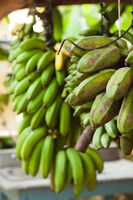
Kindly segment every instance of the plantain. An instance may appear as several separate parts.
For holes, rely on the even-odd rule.
[[[121,103],[121,101],[117,101],[115,102],[111,100],[111,99],[107,97],[106,93],[105,93],[102,98],[98,105],[98,106],[95,111],[94,116],[94,122],[96,126],[97,127],[98,127],[108,122],[115,116],[118,114]]]
[[[87,53],[83,56],[81,58],[78,63],[77,68],[77,69],[80,73],[87,74],[85,73],[90,73],[90,74],[101,70],[107,68],[109,68],[116,65],[120,59],[120,53],[119,49],[115,46],[113,45],[107,46],[109,47],[94,50]]]
[[[117,117],[117,127],[121,134],[122,133],[127,132],[133,129],[133,88],[131,88],[127,94],[123,99],[121,107],[119,113]]]
[[[111,43],[111,39],[105,36],[88,36],[90,37],[85,37],[80,39],[75,42],[76,44],[82,48],[87,48],[92,49],[92,48],[94,49],[98,47],[100,47],[109,43],[110,41]],[[73,45],[72,44],[71,50],[74,55],[78,57],[80,57],[84,55],[84,54],[88,52],[88,50],[84,50],[80,49]]]
[[[133,82],[133,70],[131,68],[127,67],[122,67],[124,68],[119,68],[112,76],[108,82],[107,84],[106,91],[107,96],[113,100],[114,101],[118,100],[119,99],[125,95],[126,95],[126,94],[131,87]]]
[[[96,97],[95,96],[98,94],[102,92],[104,90],[105,90],[107,84],[112,75],[116,72],[115,71],[114,69],[107,69],[100,71],[100,72],[93,75],[87,78],[83,81],[75,88],[74,93],[75,91],[75,96],[80,99],[82,100],[86,100],[87,99],[88,101],[92,99],[92,96]]]

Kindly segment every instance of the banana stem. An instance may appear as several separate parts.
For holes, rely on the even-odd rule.
[[[83,132],[79,138],[76,145],[75,144],[75,148],[77,151],[84,152],[85,152],[89,144],[91,143],[94,132],[94,130],[90,127],[92,126],[88,126]]]
[[[53,47],[55,43],[53,35],[53,26],[52,11],[52,2],[51,0],[47,0],[47,5],[46,3],[44,12],[40,13],[37,12],[38,18],[39,16],[42,21],[44,29],[44,34],[46,46],[51,49],[53,49]]]

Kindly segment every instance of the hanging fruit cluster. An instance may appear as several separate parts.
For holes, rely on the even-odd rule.
[[[68,88],[70,94],[67,96],[66,101],[75,109],[74,116],[80,116],[83,125],[85,126],[90,125],[94,131],[94,134],[92,140],[92,144],[95,149],[108,148],[113,140],[120,149],[124,155],[130,154],[133,148],[133,79],[133,56],[132,43],[130,43],[130,50],[128,47],[127,43],[133,41],[133,35],[129,32],[126,36],[126,40],[122,38],[114,42],[115,37],[99,36],[92,36],[84,37],[79,40],[75,41],[75,44],[79,46],[80,48],[76,48],[78,47],[73,44],[71,50],[73,54],[71,59],[73,63],[73,68],[70,74],[66,78],[66,83],[65,87]],[[82,49],[81,48],[88,48],[91,50],[86,51]],[[98,48],[102,46],[104,48]]]
[[[23,33],[23,37],[12,42],[9,59],[12,63],[12,82],[10,88],[10,92],[13,103],[13,108],[18,114],[23,113],[23,120],[19,126],[17,143],[16,148],[16,157],[22,161],[22,167],[24,172],[33,176],[36,176],[39,172],[43,178],[47,178],[50,174],[51,187],[53,191],[59,192],[64,189],[68,184],[73,183],[74,185],[74,194],[76,195],[80,193],[86,185],[89,190],[93,190],[96,185],[96,172],[102,172],[103,168],[103,162],[98,152],[90,147],[83,153],[73,149],[83,129],[80,123],[80,116],[74,116],[74,110],[65,100],[67,92],[65,89],[65,80],[74,65],[70,63],[69,52],[64,50],[58,56],[52,48],[48,48],[42,34],[34,33],[33,28],[32,29],[34,23],[31,24],[28,36]],[[19,32],[19,33],[23,31],[23,27]]]

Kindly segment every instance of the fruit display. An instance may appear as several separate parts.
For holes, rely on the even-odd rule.
[[[105,35],[95,31],[82,33],[81,39],[74,39],[74,44],[63,46],[59,53],[62,30],[58,30],[61,25],[61,15],[58,10],[54,10],[54,20],[57,16],[59,23],[54,28],[54,40],[47,42],[48,36],[45,29],[46,22],[44,19],[44,31],[41,33],[34,32],[33,27],[35,21],[29,25],[25,24],[17,31],[17,39],[12,41],[9,59],[12,64],[12,82],[10,88],[10,93],[13,103],[13,110],[19,114],[23,114],[23,119],[19,126],[16,148],[16,152],[17,158],[21,160],[23,172],[35,176],[39,173],[42,178],[50,177],[50,187],[54,192],[59,192],[65,189],[69,184],[73,184],[73,191],[75,195],[79,195],[83,190],[85,186],[90,192],[96,187],[97,179],[97,173],[101,173],[104,167],[102,159],[97,150],[103,148],[109,148],[111,143],[115,142],[118,148],[126,155],[131,153],[133,146],[133,103],[133,71],[132,67],[133,63],[133,56],[130,39],[128,41],[122,38],[116,41],[116,33],[111,35]],[[85,139],[86,145],[80,139]],[[79,149],[78,147],[79,142],[81,144]]]

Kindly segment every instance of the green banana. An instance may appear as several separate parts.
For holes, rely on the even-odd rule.
[[[27,77],[24,78],[24,79],[19,82],[18,83],[15,88],[14,92],[15,96],[17,96],[21,94],[27,90],[30,85],[30,84]]]
[[[38,61],[37,66],[37,71],[40,72],[38,71],[43,71],[54,59],[55,58],[55,54],[53,50],[47,50],[49,51],[45,52],[44,53],[40,58]]]
[[[59,88],[59,86],[56,79],[57,78],[53,78],[53,79],[46,89],[45,96],[44,94],[43,102],[44,106],[48,107],[53,103],[55,99],[58,94]]]
[[[83,48],[95,49],[96,48],[107,44],[111,42],[111,39],[105,36],[87,36],[89,37],[84,37],[75,41],[76,44]],[[84,50],[80,49],[73,45],[72,45],[71,49],[73,54],[78,57],[80,57],[84,55],[84,54],[88,52],[88,50]]]
[[[25,68],[22,68],[18,71],[17,72],[15,75],[15,79],[19,82],[26,77],[26,72]]]
[[[60,123],[59,123],[60,125],[59,130],[60,128],[60,132],[62,136],[66,136],[68,133],[70,129],[71,121],[71,109],[69,105],[65,102],[62,102],[60,110]]]
[[[34,71],[35,69],[36,71],[38,61],[43,54],[43,52],[39,52],[35,54],[32,55],[34,56],[31,56],[31,57],[26,64],[26,73],[28,74]]]
[[[62,98],[59,96],[57,96],[57,97],[50,107],[47,108],[45,117],[45,121],[47,125],[51,128],[55,128],[57,124],[59,116],[59,112],[62,101]]]
[[[55,69],[54,64],[52,61],[42,73],[41,76],[41,82],[43,86],[48,85],[50,82],[54,74]]]
[[[16,97],[15,98],[13,102],[13,110],[16,111],[17,109],[18,104],[23,96],[23,93],[21,94]]]
[[[44,139],[44,138],[39,141],[38,142],[35,146],[33,150],[32,151],[31,155],[29,159],[29,174],[33,175],[31,176],[36,176],[37,172],[38,173],[40,165],[41,152]]]
[[[84,178],[83,167],[81,159],[79,152],[78,153],[75,149],[71,148],[68,148],[66,151],[67,157],[70,163],[72,170],[72,175],[74,182],[74,184],[80,184],[78,183],[82,182],[83,178]]]
[[[98,149],[102,148],[101,138],[104,132],[104,126],[99,126],[101,127],[98,127],[95,131],[93,135],[92,142],[93,147],[96,149]]]
[[[25,51],[20,54],[19,55],[16,59],[17,64],[18,63],[23,63],[21,62],[25,63],[35,54],[41,51],[39,50],[33,50],[29,51]]]
[[[64,68],[60,70],[55,70],[56,79],[60,87],[61,86],[65,83],[65,72]]]
[[[30,133],[30,127],[29,126],[27,127],[22,131],[21,136],[20,134],[17,140],[16,149],[16,155],[18,159],[19,159],[23,158],[21,156],[21,150],[24,142],[29,135]]]
[[[82,117],[81,115],[81,119],[83,126],[91,125],[90,124],[90,113],[88,113],[84,114]]]
[[[35,98],[29,102],[27,108],[27,112],[33,114],[31,113],[35,113],[43,104],[43,98],[45,94],[46,90],[46,88],[43,88],[36,98]]]
[[[118,135],[118,131],[115,121],[115,119],[110,120],[107,124],[106,122],[104,125],[105,129],[108,135],[112,138],[116,138]]]
[[[46,50],[46,48],[44,40],[42,40],[38,38],[37,38],[33,37],[35,38],[30,38],[23,41],[20,46],[23,50],[27,51],[28,50],[37,49]]]
[[[89,101],[89,102],[80,106],[75,107],[75,112],[74,110],[73,116],[78,116],[85,112],[85,113],[90,111],[91,107],[92,107],[93,101]]]
[[[13,73],[16,77],[16,75],[21,69],[25,69],[25,64],[23,63],[16,63],[13,69]]]
[[[79,118],[75,117],[73,118],[72,116],[72,120],[70,121],[72,121],[69,133],[67,135],[65,141],[66,139],[66,144],[71,147],[75,146],[78,140],[78,139],[80,136],[82,132],[82,129],[80,125],[80,121]]]
[[[22,160],[22,169],[25,174],[29,174],[29,160]]]
[[[43,106],[41,106],[38,111],[35,112],[32,117],[30,124],[31,129],[34,130],[35,129],[44,123],[45,116],[46,112],[46,108]]]
[[[17,133],[18,131],[18,135],[20,135],[24,129],[28,127],[30,124],[32,117],[32,116],[33,115],[29,114],[25,113],[27,114],[23,114],[23,118],[19,125],[18,129]]]
[[[110,136],[109,137],[108,133],[103,133],[101,137],[101,141],[102,147],[107,148],[109,148],[110,145],[112,140]]]
[[[70,60],[72,64],[73,63],[74,64],[78,63],[78,62],[80,58],[74,55],[72,55]]]
[[[34,82],[39,76],[40,78],[40,73],[38,73],[35,71],[31,72],[30,75],[29,73],[27,77],[30,83]]]
[[[68,72],[72,72],[76,70],[77,68],[77,64],[75,62],[71,64],[68,68]]]
[[[55,178],[54,176],[55,190],[56,192],[60,192],[62,190],[65,183],[66,176],[67,170],[67,158],[65,150],[60,150],[57,154],[55,160]]]
[[[73,185],[73,192],[75,196],[76,196],[80,195],[84,188],[84,178],[80,183],[76,184]]]
[[[79,98],[83,100],[86,99],[88,100],[92,98],[91,97],[97,94],[98,93],[99,93],[105,89],[108,82],[111,77],[115,72],[115,70],[113,69],[106,69],[104,70],[103,70],[98,73],[87,78],[83,81],[76,87],[74,91],[76,96],[78,97],[76,98]]]
[[[86,153],[81,153],[80,151],[80,155],[82,162],[84,170],[85,176],[84,175],[85,180],[85,184],[86,184],[88,189],[91,191],[95,188],[96,184],[96,173],[94,164],[90,156]]]
[[[30,132],[30,133],[26,139],[25,140],[22,146],[21,151],[21,156],[23,160],[25,160],[29,159],[35,146],[38,142],[40,140],[47,134],[47,128],[43,126],[44,127],[40,127]]]
[[[67,160],[67,167],[66,171],[67,169],[66,174],[66,178],[65,183],[63,189],[64,189],[71,183],[72,179],[72,169],[70,164]]]
[[[123,99],[121,107],[119,111],[119,113],[117,117],[117,127],[120,133],[128,132],[133,129],[133,88],[131,88],[127,94]]]
[[[89,73],[91,74],[104,69],[107,68],[109,68],[116,65],[119,62],[120,58],[120,52],[118,48],[113,45],[107,46],[109,47],[94,50],[87,53],[83,56],[81,58],[78,63],[77,68],[77,69],[80,73],[87,74],[85,73],[89,74]]]
[[[17,105],[16,110],[18,114],[26,111],[28,103],[28,101],[26,93],[24,93],[18,96],[22,96],[21,97]]]
[[[16,59],[19,55],[20,54],[25,51],[23,50],[19,47],[15,48],[17,49],[13,49],[12,53],[11,51],[8,58],[10,62],[11,62]]]
[[[38,94],[41,90],[42,88],[41,77],[38,77],[29,87],[26,93],[28,101],[29,100],[33,100]]]
[[[133,82],[133,70],[131,68],[127,67],[122,67],[124,68],[119,68],[112,76],[110,79],[107,84],[106,91],[107,96],[115,101],[126,95],[126,94],[131,87]]]
[[[95,168],[100,174],[102,172],[104,167],[102,158],[98,152],[90,147],[88,147],[86,151],[86,152],[90,157],[94,163]]]
[[[41,155],[40,164],[40,173],[43,178],[44,178],[48,177],[50,170],[51,166],[54,153],[54,141],[52,136],[51,135],[47,135],[46,137],[45,135],[44,141],[42,147]]]
[[[18,81],[16,79],[14,80],[13,81],[9,87],[9,93],[12,94],[14,93],[15,89],[18,84]]]

